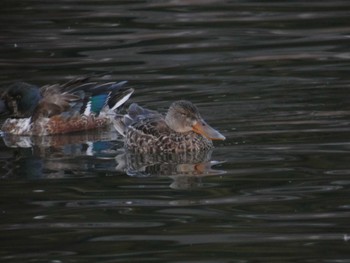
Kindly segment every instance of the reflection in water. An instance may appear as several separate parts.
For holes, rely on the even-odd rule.
[[[76,176],[83,176],[97,167],[100,162],[91,162],[91,158],[97,158],[108,155],[113,153],[113,149],[116,143],[117,135],[113,132],[106,130],[100,133],[94,132],[74,133],[65,135],[43,136],[16,136],[7,134],[3,135],[3,140],[6,146],[13,149],[13,157],[8,161],[13,163],[7,166],[6,177],[17,176],[26,177],[31,179],[42,178],[62,178]]]
[[[94,131],[79,132],[75,133],[65,134],[61,134],[49,136],[21,136],[9,134],[3,134],[3,140],[6,146],[12,148],[28,148],[35,147],[41,149],[52,147],[57,148],[64,148],[67,146],[75,144],[80,144],[88,142],[102,141],[113,140],[117,140],[117,134],[112,130],[105,129],[98,132]],[[74,154],[68,151],[67,154]]]
[[[105,131],[101,132],[92,132],[76,133],[64,135],[42,136],[18,136],[3,134],[3,140],[6,146],[13,149],[13,159],[11,159],[12,165],[5,166],[7,177],[14,176],[20,176],[32,179],[43,178],[57,178],[95,176],[96,171],[120,172],[125,173],[130,176],[139,177],[164,176],[169,176],[173,178],[175,182],[170,187],[181,188],[189,188],[200,184],[200,176],[214,175],[225,173],[211,168],[220,162],[211,161],[211,151],[195,153],[171,154],[156,154],[148,155],[134,154],[124,151],[122,144],[115,131]]]
[[[127,80],[138,91],[132,101],[163,112],[173,100],[189,99],[201,108],[208,121],[229,138],[213,151],[213,157],[227,162],[212,168],[227,170],[225,176],[203,177],[201,165],[185,162],[149,160],[145,157],[129,157],[118,151],[123,145],[118,140],[89,138],[80,142],[77,138],[60,146],[40,146],[37,142],[23,143],[29,148],[7,148],[0,138],[0,178],[7,176],[1,183],[1,230],[2,244],[0,262],[263,262],[321,262],[349,262],[349,252],[350,182],[349,67],[350,63],[349,42],[349,1],[233,1],[217,0],[121,1],[3,1],[0,23],[2,29],[0,51],[0,89],[17,80],[41,84],[57,82],[77,76],[101,72],[112,71],[111,75],[104,77],[106,81]],[[70,178],[61,180],[30,180],[23,178],[25,174],[33,178]],[[198,187],[189,191],[178,191],[168,187],[173,177],[173,188]],[[162,170],[167,169],[162,176],[141,178]],[[142,159],[144,164],[140,166],[131,160]],[[212,163],[209,158],[199,162],[204,165]]]
[[[125,171],[130,176],[140,177],[161,176],[170,176],[174,180],[171,186],[172,188],[183,189],[192,188],[201,184],[201,176],[224,174],[224,171],[216,170],[212,168],[212,166],[220,163],[216,161],[211,161],[211,156],[212,152],[210,149],[209,151],[177,153],[177,154],[172,153],[154,154],[140,154],[124,151],[116,156],[117,167],[116,169],[120,171]]]

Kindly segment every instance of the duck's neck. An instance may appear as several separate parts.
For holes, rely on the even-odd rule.
[[[33,115],[38,105],[42,98],[40,91],[40,89],[34,86],[28,88],[31,89],[25,94],[20,102],[19,104],[18,102],[18,112],[24,117],[29,117]]]

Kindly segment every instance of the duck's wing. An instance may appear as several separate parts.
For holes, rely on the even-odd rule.
[[[152,121],[154,125],[155,124],[163,119],[163,117],[159,112],[142,107],[135,103],[132,103],[129,107],[126,115],[119,115],[115,118],[114,122],[114,126],[119,133],[123,136],[125,136],[127,131],[128,127],[132,126],[137,129],[141,129],[141,126],[145,125],[143,128],[146,128],[146,124]]]
[[[60,90],[56,88],[56,84],[51,86],[46,86],[41,89],[42,98],[35,110],[32,117],[32,121],[34,121],[41,117],[45,117],[49,118],[55,115],[61,114],[62,113],[71,111],[78,103],[81,104],[82,97],[77,94],[65,93],[60,93]]]
[[[41,89],[41,93],[43,98],[35,113],[34,119],[40,116],[51,117],[51,116],[63,113],[68,114],[83,114],[88,116],[92,114],[98,116],[102,110],[106,108],[110,111],[114,111],[128,100],[134,90],[130,88],[126,89],[123,87],[126,81],[118,82],[111,82],[100,84],[96,82],[91,82],[83,83],[89,78],[84,78],[70,81],[64,84],[45,85]]]

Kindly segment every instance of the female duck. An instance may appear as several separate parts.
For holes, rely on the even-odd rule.
[[[127,115],[117,117],[114,123],[115,128],[125,137],[125,147],[130,150],[142,153],[169,152],[173,152],[177,153],[184,152],[196,152],[208,150],[213,148],[212,140],[225,140],[224,136],[205,122],[200,115],[198,110],[190,101],[181,100],[173,103],[170,107],[165,117],[158,112],[142,108],[136,104],[130,105]]]

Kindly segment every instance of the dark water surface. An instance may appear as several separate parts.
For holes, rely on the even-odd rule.
[[[0,83],[2,89],[18,79],[40,85],[66,81],[74,77],[111,71],[101,81],[129,80],[128,85],[137,89],[131,100],[163,112],[175,99],[189,99],[199,107],[204,118],[227,137],[226,141],[218,142],[213,152],[201,157],[173,157],[165,160],[158,156],[125,156],[121,150],[122,144],[114,131],[42,138],[14,138],[3,136],[0,144],[1,180],[0,262],[317,262],[350,262],[350,108],[349,99],[350,77],[350,2],[346,0],[330,1],[217,1],[206,0],[140,1],[5,1],[1,3],[0,32]]]

